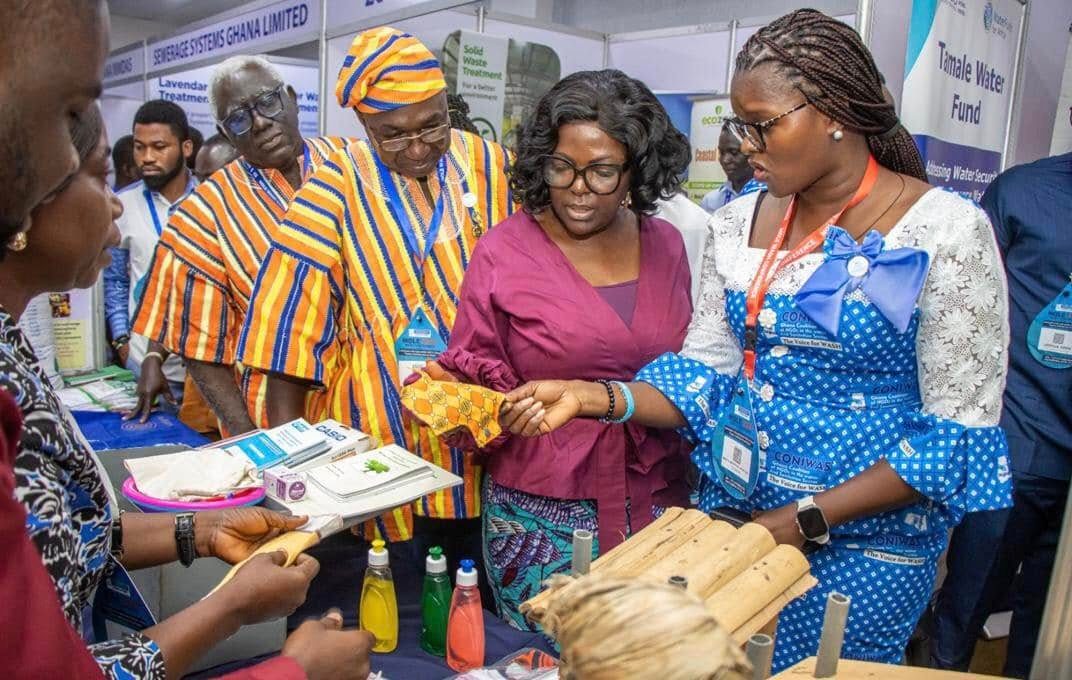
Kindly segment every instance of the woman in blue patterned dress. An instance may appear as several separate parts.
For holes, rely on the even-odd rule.
[[[121,567],[132,569],[211,555],[234,563],[246,557],[261,543],[304,522],[304,518],[288,517],[255,507],[193,515],[190,551],[179,551],[176,515],[164,514],[119,513],[96,459],[40,368],[31,346],[15,322],[35,294],[93,285],[108,260],[107,247],[119,242],[115,221],[122,209],[107,185],[109,151],[99,110],[94,106],[73,125],[71,136],[81,167],[49,200],[34,210],[28,231],[0,234],[0,386],[13,397],[25,421],[15,461],[16,498],[27,509],[27,529],[54,584],[63,613],[77,633],[83,633],[84,618],[96,592],[109,579],[121,576]],[[122,638],[95,643],[90,649],[106,677],[148,679],[179,677],[201,654],[245,625],[288,615],[300,605],[319,566],[312,557],[301,557],[294,567],[281,567],[282,554],[256,556],[222,589],[161,623]],[[371,644],[367,634],[323,630],[313,641],[308,630],[283,651],[305,668],[323,667],[325,661],[344,663],[357,672],[360,652]],[[5,606],[47,606],[51,603],[9,603]],[[31,635],[53,635],[54,631],[30,631]],[[19,635],[26,631],[3,631],[3,635]]]
[[[1004,507],[1010,503],[1007,445],[998,421],[1005,378],[1007,334],[1005,283],[991,227],[979,207],[951,193],[928,187],[919,153],[884,96],[872,55],[849,26],[813,10],[800,10],[763,27],[742,48],[732,85],[733,125],[756,173],[769,189],[731,203],[712,216],[703,267],[700,299],[681,354],[665,354],[641,370],[633,383],[613,387],[577,381],[533,382],[508,395],[511,402],[533,397],[538,404],[511,428],[528,436],[553,430],[576,417],[628,416],[646,426],[676,428],[698,444],[693,455],[702,472],[700,504],[707,511],[726,505],[751,514],[781,542],[802,547],[808,537],[817,547],[809,562],[821,586],[784,609],[778,628],[774,668],[781,669],[816,652],[826,595],[835,590],[853,597],[843,653],[847,658],[896,663],[931,593],[948,532],[966,512]]]

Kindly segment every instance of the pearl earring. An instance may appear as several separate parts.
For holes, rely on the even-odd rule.
[[[843,140],[844,134],[841,130],[837,130],[832,133],[832,137],[835,142],[839,142]]]
[[[28,244],[28,237],[26,232],[22,231],[11,238],[7,246],[8,249],[13,252],[19,252],[25,249]]]

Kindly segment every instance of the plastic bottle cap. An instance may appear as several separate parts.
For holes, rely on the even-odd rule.
[[[385,543],[382,539],[377,539],[372,542],[372,547],[369,552],[368,559],[369,566],[387,566],[389,563],[389,554],[385,548]]]
[[[438,546],[434,546],[429,549],[429,553],[426,559],[426,572],[432,574],[446,573],[447,569],[447,564],[443,554],[443,549]]]
[[[475,567],[475,562],[471,559],[462,559],[460,562],[461,567],[457,570],[456,579],[456,586],[478,586],[478,573]]]

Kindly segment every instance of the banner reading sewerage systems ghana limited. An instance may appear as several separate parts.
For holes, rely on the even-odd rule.
[[[925,161],[929,179],[933,184],[950,188],[976,201],[999,171],[1009,111],[1022,8],[1017,0],[913,0],[901,108],[901,121],[913,135]]]

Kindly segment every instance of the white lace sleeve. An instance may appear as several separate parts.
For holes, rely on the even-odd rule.
[[[736,375],[740,369],[743,357],[740,347],[729,325],[726,308],[725,279],[718,267],[718,260],[733,260],[731,253],[739,249],[742,230],[741,223],[742,213],[730,204],[714,214],[709,222],[702,263],[699,298],[684,343],[681,355],[701,362],[723,375]]]
[[[995,426],[1000,419],[1002,399],[1006,379],[1009,336],[1006,279],[991,225],[985,213],[974,204],[949,196],[928,220],[933,248],[929,274],[920,300],[921,319],[917,342],[919,377],[924,412],[954,421],[967,427]]]

